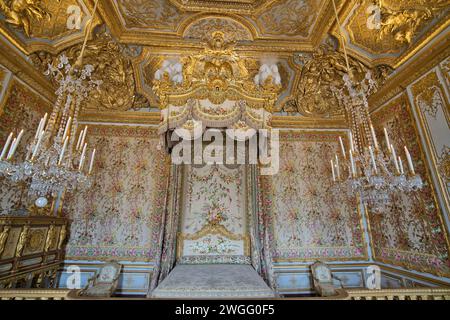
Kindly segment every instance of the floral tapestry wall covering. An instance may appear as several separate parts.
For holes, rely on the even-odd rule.
[[[450,276],[450,263],[448,253],[449,247],[441,211],[437,204],[433,187],[426,165],[422,147],[415,128],[414,119],[411,113],[410,106],[406,96],[402,94],[374,113],[373,120],[379,136],[383,136],[383,126],[390,132],[392,143],[402,158],[406,159],[402,148],[406,145],[410,151],[415,165],[415,171],[424,179],[425,186],[420,192],[409,195],[398,195],[394,197],[392,203],[382,215],[370,215],[371,234],[373,241],[373,248],[376,260],[423,272],[427,272],[443,276]],[[387,148],[384,141],[380,141],[385,149]]]
[[[248,223],[246,202],[245,177],[245,166],[228,167],[221,165],[207,165],[203,166],[185,166],[182,218],[181,229],[182,235],[188,237],[199,233],[209,227],[221,226],[218,228],[212,228],[215,232],[207,232],[198,239],[183,239],[183,248],[180,248],[183,261],[187,263],[202,261],[211,263],[232,262],[238,263],[243,262],[250,262],[249,254],[244,247],[250,243],[243,241],[248,232]],[[222,230],[225,234],[216,233],[217,230]]]
[[[41,117],[49,110],[50,104],[45,100],[40,97],[32,90],[17,81],[13,81],[3,101],[0,105],[0,146],[4,146],[6,140],[10,132],[14,132],[15,136],[23,129],[24,135],[15,155],[16,159],[24,160],[27,146],[33,138]],[[21,203],[25,203],[30,200],[27,196],[27,190],[19,187],[2,178],[0,181],[0,215],[4,215],[11,214],[11,211],[19,209]]]
[[[169,165],[167,157],[163,150],[157,150],[158,137],[155,131],[147,128],[131,127],[97,126],[89,127],[88,142],[91,147],[97,149],[97,155],[94,170],[94,181],[92,189],[67,197],[66,202],[67,214],[73,220],[67,250],[67,258],[72,259],[106,259],[111,258],[135,261],[150,261],[154,259],[159,239],[160,220],[163,216],[167,183],[169,172]]]
[[[319,133],[295,131],[283,132],[280,138],[280,172],[271,178],[271,185],[262,185],[263,189],[271,188],[271,201],[266,200],[265,206],[271,206],[274,218],[274,261],[316,260],[343,260],[366,259],[367,253],[361,223],[361,218],[355,201],[337,196],[333,194],[330,161],[335,153],[339,151],[338,133],[323,132]]]

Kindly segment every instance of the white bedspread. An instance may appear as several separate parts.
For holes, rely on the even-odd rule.
[[[152,297],[157,298],[185,298],[198,299],[219,298],[223,299],[256,298],[268,298],[275,297],[275,294],[269,287],[251,265],[234,265],[224,264],[202,265],[185,265],[181,264],[176,266],[167,277],[152,293]]]

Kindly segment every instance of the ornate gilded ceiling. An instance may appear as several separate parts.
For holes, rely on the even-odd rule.
[[[257,72],[257,63],[266,56],[277,58],[283,85],[277,105],[277,110],[309,117],[340,117],[341,113],[326,88],[329,83],[343,75],[328,59],[334,60],[332,52],[341,49],[331,0],[99,0],[99,14],[94,22],[98,25],[104,24],[102,31],[96,30],[89,47],[87,60],[102,68],[106,78],[106,94],[95,98],[96,105],[93,109],[121,112],[141,106],[156,106],[158,102],[152,88],[153,75],[159,64],[168,56],[188,56],[201,52],[213,31],[223,31],[226,42],[233,42],[237,51],[246,61],[248,69]],[[450,0],[336,0],[345,38],[355,65],[360,64],[370,68],[385,65],[396,68],[406,62],[414,53],[432,43],[439,34],[448,33]],[[29,59],[40,66],[49,57],[66,50],[76,51],[82,40],[84,29],[93,7],[94,0],[0,0],[0,33],[26,55],[37,53]],[[318,100],[314,97],[313,92],[322,92],[323,96]],[[106,32],[110,38],[98,38]],[[375,69],[382,73],[387,67]],[[78,9],[79,21],[74,20]],[[143,96],[149,101],[143,103]]]

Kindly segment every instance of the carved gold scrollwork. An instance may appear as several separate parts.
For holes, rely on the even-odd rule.
[[[9,235],[10,227],[11,226],[4,226],[2,231],[0,234],[0,259],[6,246],[6,242]]]
[[[102,84],[98,90],[92,92],[85,104],[85,109],[97,111],[126,111],[132,109],[138,109],[148,107],[148,102],[146,98],[136,92],[134,73],[131,61],[131,56],[136,53],[131,49],[117,42],[110,34],[105,31],[99,31],[94,40],[88,42],[82,63],[92,65],[95,70],[93,73],[95,80],[101,80]],[[39,52],[31,55],[32,62],[42,71],[46,70],[48,64],[54,62],[56,58],[50,54],[45,52]],[[71,61],[75,61],[79,55],[81,48],[81,44],[70,48],[63,52]]]
[[[332,88],[340,88],[344,87],[343,75],[347,73],[346,63],[344,55],[335,49],[332,43],[328,42],[319,46],[317,50],[310,55],[299,55],[298,60],[302,68],[297,86],[294,91],[295,93],[294,98],[287,101],[281,109],[275,111],[283,111],[291,113],[300,113],[307,116],[322,117],[335,117],[344,115],[344,108],[340,104]],[[357,79],[363,79],[366,73],[370,69],[356,59],[350,59],[350,66],[353,76]],[[371,70],[376,81],[380,84],[385,80],[391,70],[385,66],[380,66]]]
[[[58,250],[60,250],[61,249],[66,238],[67,233],[67,229],[66,225],[63,225],[61,228],[58,244]]]
[[[46,241],[45,244],[44,251],[47,252],[53,247],[56,234],[56,232],[55,225],[51,224],[48,230]]]
[[[16,254],[14,255],[18,258],[22,256],[22,253],[24,248],[26,244],[28,239],[28,235],[30,227],[27,225],[24,225],[20,234],[16,249]]]

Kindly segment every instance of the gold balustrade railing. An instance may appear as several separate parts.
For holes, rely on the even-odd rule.
[[[0,289],[0,300],[65,300],[70,290],[68,289]]]
[[[355,300],[450,300],[450,288],[409,288],[407,289],[384,289],[378,290],[356,289],[350,289],[346,290],[348,295],[346,299]]]
[[[339,290],[339,295],[334,297],[324,298],[317,297],[297,298],[291,298],[286,300],[373,300],[450,300],[450,288],[411,288],[409,289],[384,289],[380,290],[354,289]],[[0,300],[61,300],[84,299],[89,299],[89,297],[77,297],[76,290],[62,289],[0,289]],[[141,300],[141,298],[133,298]]]

